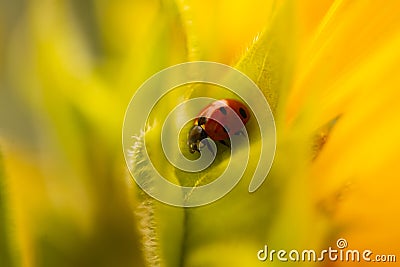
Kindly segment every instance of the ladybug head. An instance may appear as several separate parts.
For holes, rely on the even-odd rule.
[[[201,126],[195,125],[191,128],[191,129],[188,136],[188,141],[187,141],[189,148],[190,153],[194,153],[196,151],[200,152],[199,145],[200,145],[200,141],[207,137],[207,135],[203,128]]]

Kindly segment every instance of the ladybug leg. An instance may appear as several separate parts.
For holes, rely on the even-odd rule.
[[[224,145],[228,147],[230,147],[230,145],[224,140],[220,140],[219,142]]]
[[[216,156],[215,152],[210,144],[209,140],[207,139],[205,139],[205,142],[208,149],[212,154],[214,158]]]

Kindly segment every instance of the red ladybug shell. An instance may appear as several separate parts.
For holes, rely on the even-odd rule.
[[[224,140],[229,138],[229,134],[236,134],[240,132],[245,124],[247,123],[250,117],[250,113],[247,107],[241,102],[237,100],[229,99],[221,99],[213,102],[207,106],[199,113],[198,117],[195,121],[195,125],[201,126],[210,138],[216,141]],[[238,122],[234,113],[241,119],[242,123]]]

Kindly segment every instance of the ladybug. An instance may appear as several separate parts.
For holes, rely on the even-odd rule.
[[[194,153],[196,151],[200,152],[199,146],[202,139],[209,137],[214,141],[218,141],[226,145],[227,145],[224,140],[228,139],[230,134],[240,134],[243,127],[248,121],[250,117],[249,109],[240,101],[232,99],[223,99],[212,102],[201,111],[196,119],[195,118],[194,124],[188,135],[188,144],[190,153]],[[234,113],[239,117],[242,123],[238,122]]]

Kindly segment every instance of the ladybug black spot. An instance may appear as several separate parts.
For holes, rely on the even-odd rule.
[[[221,112],[222,113],[225,115],[227,114],[227,112],[225,108],[226,107],[220,107],[219,109]]]
[[[242,108],[240,108],[239,111],[240,114],[244,119],[247,118],[247,114],[246,111]]]
[[[197,124],[200,126],[205,124],[207,120],[207,118],[205,117],[199,117],[198,120]]]

